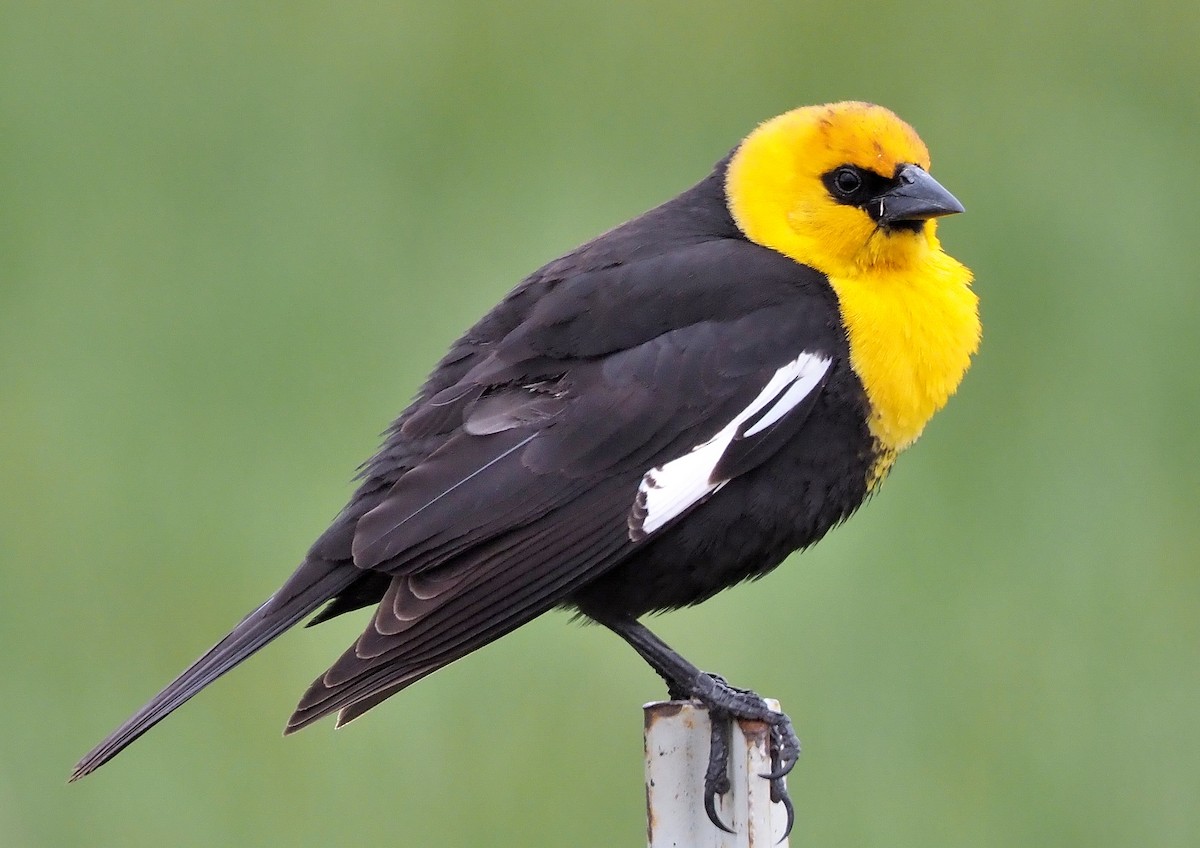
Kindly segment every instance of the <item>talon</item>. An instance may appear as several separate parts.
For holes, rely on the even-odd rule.
[[[705,809],[709,819],[714,825],[723,831],[731,834],[735,832],[722,821],[716,810],[716,799],[726,794],[731,787],[728,770],[729,735],[731,731],[730,717],[719,710],[710,710],[709,715],[711,728],[709,761],[705,776]]]
[[[786,825],[780,843],[787,839],[793,828],[795,821],[795,811],[783,779],[792,769],[797,761],[800,749],[798,741],[786,715],[781,714],[782,720],[771,724],[770,741],[771,771],[762,777],[770,780],[770,798],[773,803],[780,803],[784,805],[786,817]]]
[[[786,840],[792,831],[795,821],[795,813],[793,804],[785,788],[780,781],[773,781],[771,789],[771,799],[773,803],[783,803],[785,810],[787,819],[785,829],[781,838],[776,844],[779,844]]]
[[[777,781],[790,773],[798,760],[800,752],[800,744],[791,725],[790,719],[784,714],[780,713],[778,719],[771,723],[771,750],[772,770],[759,776],[772,781]]]
[[[765,773],[759,773],[758,776],[762,778],[773,782],[781,779],[790,774],[796,763],[795,759],[782,764],[780,767]]]
[[[789,836],[794,826],[795,811],[783,780],[794,768],[801,752],[800,744],[788,716],[767,706],[766,702],[753,691],[734,687],[718,675],[696,671],[690,680],[689,695],[708,707],[712,730],[709,764],[705,777],[704,807],[709,820],[723,832],[736,833],[722,821],[716,810],[717,798],[731,789],[728,774],[728,753],[732,719],[756,720],[768,724],[770,729],[769,748],[771,770],[758,776],[769,781],[771,803],[782,803],[787,817],[783,840]]]
[[[787,790],[783,777],[795,765],[795,758],[785,764],[782,758],[782,751],[784,747],[784,734],[778,725],[773,725],[771,729],[771,739],[770,750],[772,770],[768,775],[762,775],[770,780],[770,792],[769,796],[772,803],[780,803],[784,805],[786,817],[786,823],[784,831],[778,844],[786,840],[792,831],[795,821],[795,810]],[[778,777],[769,777],[777,773]]]
[[[710,787],[706,787],[704,805],[707,815],[711,823],[721,830],[733,835],[735,831],[726,825],[721,819],[716,809],[715,804],[717,793]]]

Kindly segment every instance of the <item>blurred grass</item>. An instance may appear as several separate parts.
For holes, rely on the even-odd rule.
[[[281,742],[277,734],[297,695],[356,634],[354,620],[291,636],[199,699],[96,777],[67,789],[62,782],[74,760],[275,586],[349,494],[349,475],[452,338],[536,265],[689,185],[758,121],[797,104],[853,97],[882,101],[915,124],[933,151],[937,175],[970,209],[941,230],[946,246],[976,270],[985,318],[985,345],[961,392],[861,516],[766,580],[656,623],[664,636],[695,660],[784,701],[808,746],[790,784],[800,812],[794,844],[954,846],[1193,846],[1200,829],[1200,569],[1200,472],[1193,432],[1200,415],[1200,311],[1190,199],[1200,185],[1194,133],[1200,117],[1200,9],[1189,2],[1068,3],[1051,6],[826,2],[799,5],[690,3],[6,4],[0,11],[0,552],[8,579],[0,603],[0,845],[339,844],[637,845],[643,840],[639,703],[660,695],[657,681],[616,639],[553,614],[424,682],[340,734],[321,727]]]

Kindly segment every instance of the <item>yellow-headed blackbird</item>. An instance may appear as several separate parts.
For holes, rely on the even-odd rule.
[[[957,387],[978,344],[980,329],[970,272],[940,249],[933,218],[963,211],[958,201],[929,175],[929,152],[913,130],[884,107],[850,102],[796,109],[760,125],[692,189],[535,271],[452,346],[361,473],[359,489],[283,586],[79,763],[72,779],[92,772],[211,682],[320,607],[313,623],[377,603],[366,632],[307,690],[286,727],[290,733],[336,711],[344,724],[418,680],[555,607],[572,609],[620,634],[667,682],[671,697],[699,699],[717,716],[764,719],[772,726],[775,798],[786,801],[782,780],[799,752],[789,721],[755,695],[696,669],[637,621],[647,613],[695,604],[742,580],[759,577],[851,515]],[[725,791],[723,731],[715,731],[705,804],[715,824],[714,796]]]

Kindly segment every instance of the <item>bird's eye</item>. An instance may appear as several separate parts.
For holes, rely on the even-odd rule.
[[[849,197],[855,194],[862,186],[863,182],[861,177],[854,168],[844,167],[836,170],[833,176],[833,185],[837,192],[845,197]]]

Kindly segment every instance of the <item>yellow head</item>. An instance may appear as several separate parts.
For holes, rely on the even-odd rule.
[[[928,177],[929,152],[911,126],[883,107],[857,101],[795,109],[762,124],[741,143],[729,166],[726,187],[731,213],[747,237],[834,276],[850,274],[865,268],[882,266],[901,267],[920,262],[928,250],[937,248],[933,217],[962,210],[952,196]],[[888,218],[903,187],[897,184],[906,172],[921,180],[930,201],[917,218]]]
[[[727,170],[726,193],[731,214],[747,238],[825,273],[837,295],[850,346],[851,363],[863,384],[872,408],[871,428],[884,456],[876,475],[882,475],[894,455],[914,441],[930,418],[956,389],[979,342],[980,328],[970,271],[940,250],[934,217],[964,211],[956,199],[928,175],[929,152],[912,128],[887,109],[867,103],[847,102],[796,109],[762,124],[736,149]]]

